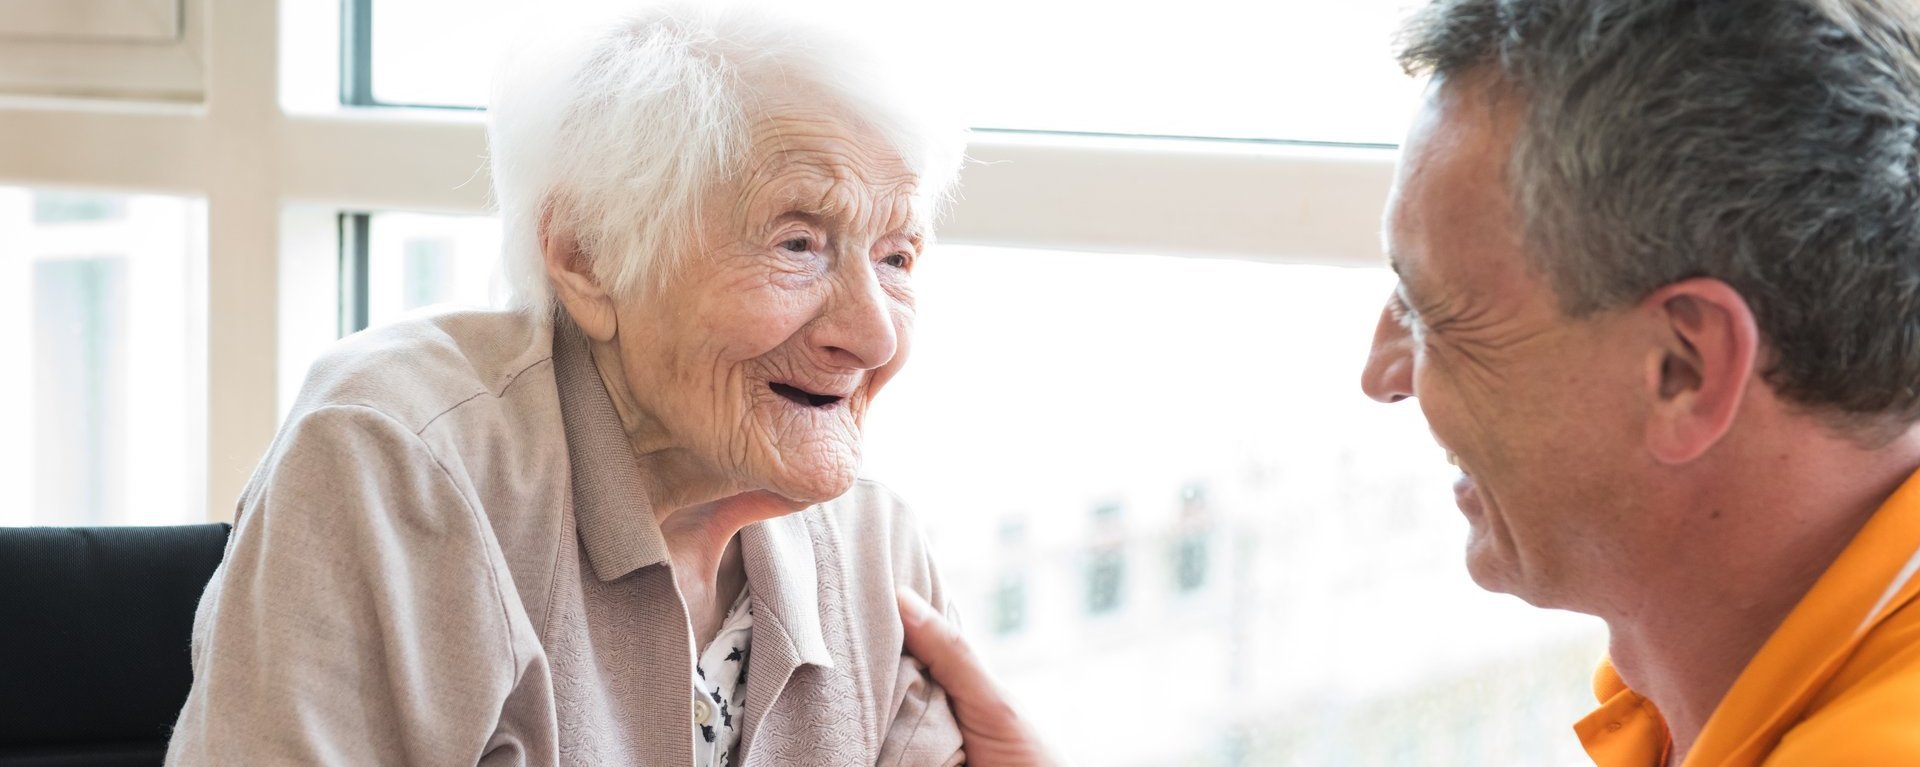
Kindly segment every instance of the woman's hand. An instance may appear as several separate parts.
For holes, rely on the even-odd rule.
[[[971,650],[959,630],[923,599],[907,590],[897,592],[907,652],[926,666],[932,679],[945,690],[962,733],[967,762],[972,767],[1058,767],[1065,764],[1050,753],[1035,729],[1014,709],[1003,692]]]

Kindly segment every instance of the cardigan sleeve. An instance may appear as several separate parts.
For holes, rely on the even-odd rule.
[[[335,404],[298,415],[280,435],[243,498],[228,552],[198,607],[192,639],[193,687],[172,735],[166,764],[352,764],[475,765],[494,746],[502,708],[528,666],[511,639],[505,575],[484,521],[419,436],[376,409]]]

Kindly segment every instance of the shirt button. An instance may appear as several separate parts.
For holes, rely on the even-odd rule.
[[[697,697],[694,703],[693,716],[696,724],[709,724],[712,714],[712,706],[703,698]]]

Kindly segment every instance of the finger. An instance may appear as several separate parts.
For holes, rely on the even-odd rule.
[[[897,592],[907,652],[928,668],[928,674],[955,699],[966,700],[994,694],[995,687],[986,669],[982,666],[957,628],[921,597],[903,588]]]

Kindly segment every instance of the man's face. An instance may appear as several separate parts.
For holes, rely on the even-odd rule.
[[[1525,260],[1523,228],[1505,174],[1524,103],[1518,94],[1494,94],[1490,78],[1462,77],[1435,82],[1408,138],[1386,214],[1387,247],[1401,281],[1382,312],[1362,384],[1369,395],[1385,403],[1415,396],[1436,438],[1463,472],[1454,493],[1471,527],[1467,553],[1469,572],[1484,589],[1512,593],[1541,606],[1581,608],[1593,576],[1621,566],[1619,543],[1636,534],[1631,509],[1646,406],[1639,396],[1645,366],[1632,342],[1636,330],[1615,311],[1576,320],[1562,314],[1549,283]]]

